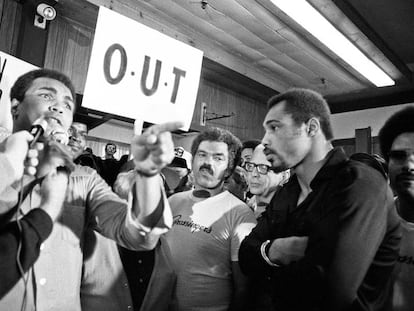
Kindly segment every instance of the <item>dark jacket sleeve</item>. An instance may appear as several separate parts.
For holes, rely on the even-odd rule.
[[[315,199],[315,204],[309,208],[300,233],[282,235],[274,234],[283,223],[274,222],[279,215],[267,214],[241,245],[239,260],[243,272],[254,278],[260,277],[269,289],[272,296],[282,304],[299,306],[312,310],[311,306],[325,306],[324,310],[351,310],[357,299],[371,294],[365,291],[372,274],[381,275],[382,280],[374,280],[372,288],[381,288],[380,282],[384,282],[390,275],[395,259],[398,242],[398,223],[390,224],[388,213],[393,206],[392,195],[386,182],[382,179],[366,172],[358,169],[343,172],[331,183],[322,196]],[[304,258],[285,266],[273,267],[266,264],[260,253],[260,246],[262,242],[292,235],[302,235],[310,237]],[[383,244],[389,237],[389,249]]]
[[[25,272],[32,266],[39,256],[41,243],[47,239],[51,232],[53,227],[53,223],[49,215],[41,209],[33,209],[19,221],[23,230],[21,234],[16,221],[9,223],[0,229],[0,299],[17,283],[21,276],[16,260],[19,244],[21,240],[20,260],[22,267]]]
[[[274,220],[272,217],[272,213],[268,208],[262,215],[258,220],[258,222],[255,228],[251,232],[242,242],[239,251],[239,264],[243,273],[248,276],[253,276],[257,274],[266,274],[271,271],[270,267],[265,261],[261,255],[260,250],[262,243],[267,240],[272,238],[271,230]]]

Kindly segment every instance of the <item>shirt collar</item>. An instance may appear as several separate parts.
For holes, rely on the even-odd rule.
[[[318,172],[311,182],[310,186],[313,190],[323,183],[327,180],[331,179],[336,176],[338,168],[342,166],[348,159],[345,153],[342,148],[338,147],[328,152],[325,163]]]

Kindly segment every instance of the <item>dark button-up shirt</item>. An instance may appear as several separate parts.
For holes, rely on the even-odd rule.
[[[312,190],[304,201],[297,205],[299,195],[301,190],[295,174],[291,179],[275,196],[253,231],[244,241],[240,247],[239,262],[244,273],[248,274],[263,289],[261,293],[272,297],[273,304],[279,310],[379,310],[389,284],[389,277],[396,261],[400,240],[399,222],[395,211],[392,193],[385,178],[375,170],[362,163],[348,160],[341,149],[334,149],[327,157],[327,161],[314,178],[310,185]],[[267,264],[260,254],[262,242],[291,236],[309,236],[305,257],[298,261],[281,267],[273,267]]]

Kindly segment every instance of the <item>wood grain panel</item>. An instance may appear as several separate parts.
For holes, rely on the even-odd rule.
[[[199,124],[201,109],[201,103],[204,102],[207,104],[207,114],[208,118],[213,117],[214,114],[221,115],[234,115],[230,117],[207,121],[206,126],[213,126],[225,128],[241,139],[243,141],[249,139],[261,139],[263,135],[262,123],[267,111],[266,106],[262,103],[223,87],[211,81],[201,80],[191,128],[199,130],[204,130]]]
[[[58,17],[50,26],[45,58],[45,67],[61,71],[68,75],[72,80],[77,92],[82,94],[85,86],[87,71],[93,42],[94,30],[73,20],[63,17]]]
[[[15,1],[5,0],[0,0],[0,50],[9,54],[14,55],[16,54],[17,43],[20,26],[21,16],[21,4]]]

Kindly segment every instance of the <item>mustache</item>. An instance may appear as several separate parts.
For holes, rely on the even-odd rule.
[[[212,169],[211,165],[207,164],[202,164],[199,169],[200,170],[204,169],[208,171],[209,174],[213,175],[214,173],[213,169]]]
[[[414,179],[414,173],[412,172],[403,172],[399,174],[396,177],[397,180],[404,179]]]
[[[264,154],[267,155],[274,153],[272,149],[267,147],[266,146],[263,150]]]

